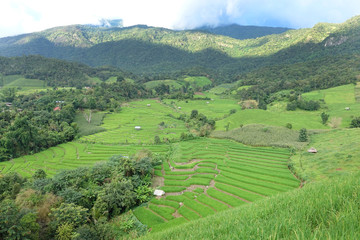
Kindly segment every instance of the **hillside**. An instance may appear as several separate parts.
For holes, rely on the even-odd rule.
[[[329,56],[349,54],[353,55],[359,53],[359,27],[360,17],[355,17],[342,24],[330,24],[322,23],[308,29],[291,30],[280,34],[269,35],[255,39],[240,40],[220,35],[210,34],[205,32],[187,31],[174,31],[166,29],[143,26],[137,26],[126,28],[101,28],[78,25],[54,28],[41,32],[0,39],[0,55],[7,56],[16,56],[32,54],[38,54],[48,57],[63,59],[80,62],[93,66],[110,65],[136,73],[172,73],[180,71],[188,71],[195,69],[204,71],[220,81],[233,81],[236,75],[264,66],[288,63],[295,63],[318,59]]]
[[[24,87],[35,81],[40,81],[32,85],[35,87],[44,87],[48,86],[55,87],[71,87],[91,85],[104,81],[114,76],[125,76],[126,74],[120,70],[109,67],[93,68],[83,64],[76,63],[55,59],[51,59],[40,56],[30,56],[14,57],[8,58],[4,57],[0,57],[0,87]],[[23,78],[20,84],[16,84],[16,80]]]
[[[360,230],[358,222],[359,212],[359,201],[358,197],[360,193],[359,183],[359,174],[335,179],[329,182],[324,182],[311,184],[302,189],[294,190],[250,205],[246,205],[230,210],[219,213],[216,215],[195,221],[158,233],[148,235],[141,239],[259,239],[358,239]]]

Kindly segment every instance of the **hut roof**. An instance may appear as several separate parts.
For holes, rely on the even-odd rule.
[[[317,150],[314,148],[312,147],[306,151],[310,152],[308,153],[317,153]]]
[[[161,196],[165,194],[166,193],[162,190],[155,190],[154,193],[154,195],[159,196]]]
[[[52,110],[56,111],[60,111],[62,109],[60,107],[56,107]]]

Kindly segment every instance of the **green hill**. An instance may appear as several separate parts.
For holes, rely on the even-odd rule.
[[[274,34],[254,39],[239,40],[225,36],[196,31],[174,31],[162,28],[157,28],[142,26],[137,26],[126,28],[98,28],[89,26],[77,25],[54,28],[41,32],[0,39],[0,55],[7,56],[16,56],[32,54],[38,54],[49,57],[81,62],[93,66],[109,65],[136,73],[150,73],[155,74],[193,71],[211,74],[219,81],[231,82],[239,74],[265,66],[312,61],[336,55],[340,57],[345,54],[352,55],[359,53],[359,35],[360,17],[355,17],[342,24],[330,24],[322,23],[308,29],[290,30],[280,34]]]

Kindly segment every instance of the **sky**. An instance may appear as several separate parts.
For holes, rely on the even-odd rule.
[[[360,15],[360,1],[354,0],[103,0],[99,1],[87,0],[63,0],[59,1],[41,0],[0,0],[0,37],[10,36],[47,29],[52,27],[76,24],[96,24],[101,19],[123,19],[124,25],[129,26],[138,24],[175,29],[191,29],[205,25],[214,26],[235,23],[242,25],[250,25],[279,27],[302,28],[312,27],[318,22],[341,23],[356,15]]]

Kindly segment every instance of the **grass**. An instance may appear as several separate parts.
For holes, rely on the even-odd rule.
[[[318,153],[315,154],[309,153],[305,149],[299,152],[291,158],[291,161],[294,165],[295,170],[299,176],[307,180],[319,180],[347,174],[351,172],[359,171],[360,167],[360,136],[360,129],[340,129],[311,136],[311,140],[308,147],[313,147],[317,149]]]
[[[149,89],[153,89],[162,84],[164,84],[170,86],[170,90],[176,90],[181,89],[181,88],[184,84],[184,82],[175,80],[157,80],[153,81],[147,82],[145,84],[145,87]]]
[[[24,76],[16,75],[12,75],[8,76],[5,76],[2,83],[3,87],[15,87],[20,89],[18,90],[32,89],[46,88],[45,82],[43,80],[33,79],[29,79],[22,77]]]
[[[154,136],[159,136],[162,142],[174,139],[179,139],[182,132],[187,132],[184,122],[168,116],[170,114],[176,114],[173,109],[163,105],[155,100],[143,100],[139,101],[136,101],[122,106],[122,109],[120,113],[107,114],[103,121],[104,125],[101,125],[106,131],[83,137],[80,139],[81,141],[99,143],[113,144],[126,143],[134,143],[138,144],[143,143],[154,143]],[[135,126],[140,126],[142,130],[135,130]],[[164,125],[160,125],[164,121]]]
[[[202,87],[212,84],[211,80],[206,77],[200,76],[196,77],[192,76],[193,77],[188,77],[184,79],[184,81],[189,82],[192,87],[194,88],[198,87]]]
[[[112,156],[118,154],[128,156],[133,154],[142,149],[148,149],[154,153],[166,153],[169,149],[169,145],[113,145],[91,144],[76,142],[68,142],[48,149],[42,152],[17,158],[10,161],[0,162],[0,174],[5,174],[11,172],[17,172],[25,177],[31,177],[37,169],[44,169],[49,176],[53,176],[57,172],[63,169],[72,169],[84,166],[91,166],[98,162],[107,160]]]
[[[218,138],[222,138],[231,139],[248,145],[259,146],[289,147],[293,147],[299,149],[303,148],[307,143],[299,142],[298,139],[299,133],[295,130],[289,129],[285,127],[270,126],[259,124],[250,124],[240,128],[236,128],[229,131],[216,131],[211,134],[212,137]]]
[[[192,110],[198,110],[198,112],[203,114],[211,119],[222,119],[228,116],[231,109],[235,109],[240,110],[239,106],[237,105],[237,101],[233,99],[223,99],[219,97],[214,96],[211,100],[179,100],[167,99],[163,100],[167,105],[171,107],[179,113],[184,113],[190,115]],[[181,107],[181,109],[178,108]]]
[[[79,130],[78,133],[79,136],[85,136],[93,134],[104,131],[106,130],[104,128],[100,126],[102,123],[104,116],[105,118],[105,113],[101,112],[91,112],[91,121],[90,124],[85,118],[84,114],[87,114],[87,118],[89,116],[90,112],[86,111],[87,112],[80,112],[76,114],[75,121],[77,124]]]
[[[360,188],[360,174],[334,179],[329,182],[323,182],[308,184],[305,188],[296,190],[256,202],[252,204],[246,204],[240,207],[211,216],[158,233],[146,235],[143,239],[248,239],[359,239],[360,235],[360,226],[358,222],[360,214],[359,204]]]

